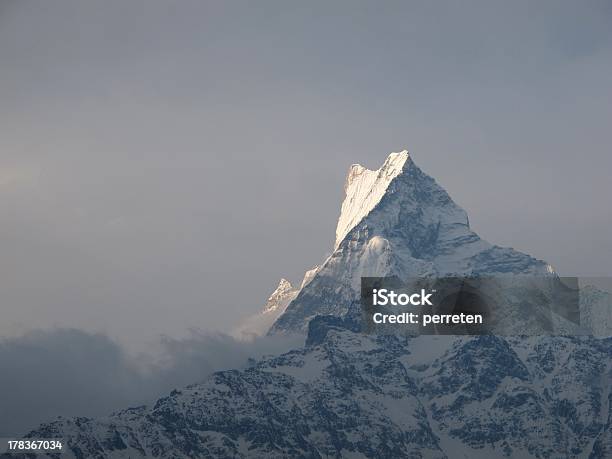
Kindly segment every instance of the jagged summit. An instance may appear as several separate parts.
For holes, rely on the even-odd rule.
[[[282,304],[284,299],[295,289],[289,281],[282,277],[278,286],[268,299],[264,308],[263,312],[270,312],[275,310],[279,308]]]
[[[396,276],[402,279],[426,276],[447,276],[529,274],[551,275],[554,271],[550,265],[518,251],[493,245],[482,239],[470,229],[467,213],[455,203],[445,190],[414,163],[407,151],[390,154],[378,170],[372,171],[360,165],[351,165],[345,186],[346,193],[337,227],[334,251],[315,272],[272,326],[270,333],[305,332],[309,320],[318,315],[345,316],[358,298],[360,278],[370,276]]]
[[[300,289],[295,287],[286,279],[282,277],[277,287],[267,300],[261,312],[248,317],[241,322],[231,333],[235,337],[242,340],[251,340],[256,337],[265,334],[274,322],[285,310],[288,305],[296,296]],[[302,285],[306,283],[306,277]]]
[[[380,169],[372,171],[359,164],[353,164],[350,168],[344,185],[345,196],[337,226],[336,233],[335,247],[337,247],[350,230],[364,218],[376,205],[384,195],[390,183],[399,175],[410,158],[408,151],[403,151],[390,154]]]

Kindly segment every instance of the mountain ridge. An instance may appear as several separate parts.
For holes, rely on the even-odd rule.
[[[77,418],[56,420],[27,435],[33,438],[63,438],[67,449],[61,457],[132,458],[260,457],[281,458],[364,457],[391,458],[557,458],[568,457],[603,458],[610,453],[612,348],[610,339],[543,337],[506,339],[493,336],[465,337],[439,336],[404,337],[390,336],[369,336],[353,332],[332,317],[319,323],[319,331],[312,330],[308,346],[261,360],[246,369],[217,372],[207,380],[170,393],[150,407],[131,408],[102,419]]]

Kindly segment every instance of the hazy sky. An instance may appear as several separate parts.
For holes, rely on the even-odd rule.
[[[76,326],[134,340],[160,333],[179,334],[189,326],[206,330],[229,328],[241,316],[258,310],[281,276],[296,281],[331,250],[346,171],[353,162],[377,169],[389,152],[408,148],[419,167],[437,179],[469,214],[474,229],[491,242],[514,247],[550,262],[564,275],[612,275],[612,182],[612,2],[567,2],[363,2],[19,1],[0,1],[0,287],[2,305],[1,336],[39,327]]]

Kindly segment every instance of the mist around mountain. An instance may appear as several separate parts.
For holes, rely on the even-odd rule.
[[[519,327],[515,336],[370,336],[362,333],[358,313],[359,278],[369,276],[530,275],[555,277],[557,273],[549,264],[515,250],[487,243],[470,229],[467,214],[450,197],[445,190],[416,166],[406,151],[391,154],[380,169],[373,172],[356,164],[349,169],[333,253],[318,267],[307,273],[299,289],[282,280],[262,311],[259,323],[253,318],[249,329],[261,334],[273,317],[269,335],[304,333],[304,346],[276,355],[250,361],[247,369],[216,372],[204,381],[174,390],[150,406],[130,407],[103,418],[67,418],[44,424],[28,435],[34,438],[63,438],[68,449],[61,457],[148,457],[171,458],[226,457],[315,458],[331,457],[412,458],[603,458],[612,456],[612,340],[590,336],[521,336]],[[603,321],[608,313],[606,295],[593,290],[581,307],[590,327]]]
[[[247,340],[239,340],[226,334],[191,331],[186,337],[162,337],[148,353],[131,353],[119,342],[104,334],[94,334],[80,329],[35,330],[15,338],[0,339],[0,366],[2,373],[0,380],[0,438],[15,438],[27,433],[36,425],[53,420],[59,416],[69,417],[76,416],[97,417],[125,407],[153,402],[173,389],[205,379],[215,371],[245,367],[249,358],[260,358],[265,355],[275,354],[304,343],[299,336],[251,337]]]

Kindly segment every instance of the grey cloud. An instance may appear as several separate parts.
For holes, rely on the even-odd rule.
[[[304,341],[296,337],[265,337],[248,343],[240,342],[221,334],[212,335],[193,332],[189,337],[182,339],[164,338],[159,345],[158,354],[130,355],[119,345],[105,335],[88,333],[74,329],[32,331],[20,337],[0,341],[0,365],[2,372],[0,383],[0,435],[5,437],[22,434],[36,427],[39,423],[51,420],[58,416],[105,416],[114,410],[147,403],[175,388],[202,380],[213,371],[244,366],[248,359],[279,352]]]

